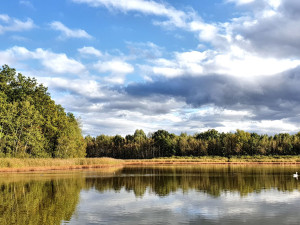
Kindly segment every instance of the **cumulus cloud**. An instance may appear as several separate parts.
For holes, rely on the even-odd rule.
[[[95,64],[95,68],[100,72],[107,72],[119,74],[125,74],[132,73],[134,70],[134,68],[129,64],[121,60],[119,60],[115,59],[117,60],[105,61],[97,61],[99,62]]]
[[[64,39],[67,38],[82,38],[91,39],[92,37],[92,36],[88,34],[85,30],[79,29],[71,29],[66,26],[60,22],[59,21],[55,21],[51,23],[50,22],[50,27],[53,29],[61,32],[60,38]]]
[[[48,51],[41,49],[37,49],[36,51],[36,55],[37,59],[41,59],[43,65],[52,71],[56,73],[60,73],[62,74],[67,73],[78,74],[84,71],[85,70],[85,66],[79,62],[71,58],[68,58],[66,54],[62,53],[59,54]]]
[[[75,74],[79,74],[85,70],[85,66],[79,62],[74,59],[70,58],[64,53],[55,53],[48,50],[45,50],[41,48],[37,48],[36,50],[32,51],[28,50],[26,47],[15,46],[11,48],[1,52],[3,58],[3,62],[5,63],[18,62],[32,59],[39,60],[44,67],[54,73],[63,74],[68,73]]]
[[[152,65],[145,66],[144,69],[155,75],[160,75],[169,78],[184,76],[200,76],[210,74],[224,74],[242,78],[252,78],[269,75],[270,76],[295,68],[300,65],[300,59],[279,59],[275,57],[265,57],[246,51],[238,46],[232,45],[225,51],[214,51],[210,50],[202,51],[174,52],[172,59],[160,58],[151,60]]]
[[[94,99],[99,99],[99,100],[105,97],[106,95],[104,90],[105,90],[99,83],[93,80],[85,79],[70,79],[59,77],[41,77],[40,76],[39,81],[45,84],[51,89],[72,94],[76,96],[81,96],[81,98],[84,98],[89,99],[92,101]]]
[[[85,134],[98,135],[101,133],[112,135],[118,134],[125,135],[129,133],[133,133],[137,128],[143,128],[146,132],[152,132],[161,128],[161,124],[165,124],[167,129],[173,123],[178,123],[182,120],[173,113],[184,106],[184,102],[174,98],[168,98],[162,99],[156,96],[147,98],[132,97],[108,86],[89,79],[69,79],[57,77],[40,77],[38,80],[48,86],[50,90],[60,93],[64,93],[56,102],[64,106],[69,111],[75,112],[77,116],[80,116],[83,123],[83,129]]]
[[[100,50],[93,48],[95,47],[87,46],[89,47],[84,46],[84,47],[78,49],[79,52],[83,55],[90,55],[98,57],[101,57],[102,55],[101,51],[98,51]]]
[[[283,58],[290,57],[300,57],[299,45],[300,31],[294,28],[300,26],[300,10],[299,1],[295,0],[289,1],[272,0],[258,1],[254,0],[252,5],[253,10],[251,15],[241,17],[233,19],[232,23],[228,24],[227,28],[232,41],[242,47],[249,51],[255,52],[261,55]]]
[[[100,60],[95,64],[94,63],[94,68],[100,73],[107,73],[110,75],[106,77],[105,76],[104,80],[110,83],[114,83],[123,84],[125,80],[125,76],[128,74],[132,73],[134,71],[134,67],[130,64],[120,59],[112,59],[108,61],[104,61]]]
[[[296,85],[300,85],[300,79],[299,66],[297,68],[275,76],[269,77],[263,77],[254,81],[248,79],[242,80],[238,80],[231,76],[223,75],[216,75],[212,74],[198,77],[189,76],[174,78],[168,80],[164,79],[152,82],[148,82],[143,84],[130,84],[125,89],[128,94],[135,96],[149,96],[160,95],[168,97],[179,97],[185,99],[186,103],[196,108],[202,107],[208,105],[213,105],[217,107],[228,109],[237,110],[243,109],[249,111],[251,115],[247,119],[256,120],[268,120],[272,119],[277,120],[289,118],[299,114],[300,106],[300,93]]]
[[[30,30],[36,27],[32,19],[28,18],[27,19],[26,21],[22,21],[18,19],[9,17],[8,15],[4,14],[0,14],[0,35],[5,33],[8,32],[19,32],[23,31]]]

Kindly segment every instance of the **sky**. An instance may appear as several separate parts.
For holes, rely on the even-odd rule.
[[[294,0],[150,0],[1,0],[0,5],[0,65],[7,64],[26,76],[35,77],[38,82],[47,86],[52,98],[69,112],[73,112],[80,121],[84,135],[120,135],[132,134],[137,129],[142,129],[147,133],[163,129],[176,134],[184,132],[192,134],[214,128],[220,132],[234,132],[238,129],[261,134],[294,133],[299,131],[300,119],[300,0]]]

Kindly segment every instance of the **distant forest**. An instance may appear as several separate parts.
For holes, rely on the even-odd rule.
[[[83,138],[79,123],[72,113],[66,113],[62,106],[55,104],[47,91],[47,87],[40,84],[33,78],[26,77],[19,73],[14,69],[4,64],[0,70],[0,157],[41,157],[50,158],[101,157],[109,157],[125,159],[144,159],[160,157],[183,156],[223,156],[227,157],[245,155],[296,155],[300,154],[300,132],[294,135],[285,133],[272,136],[246,132],[238,129],[235,133],[220,133],[213,129],[192,135],[188,135],[184,132],[178,136],[165,130],[159,130],[153,133],[145,134],[143,130],[136,130],[133,135],[126,135],[125,138],[119,135],[112,136],[102,135],[95,137],[87,136]]]
[[[164,130],[159,130],[146,136],[143,130],[136,130],[133,135],[128,135],[124,138],[119,135],[114,136],[100,135],[95,138],[90,136],[85,137],[87,145],[87,157],[109,157],[125,159],[144,159],[160,157],[185,156],[221,156],[228,157],[232,156],[253,155],[296,155],[300,154],[300,132],[294,135],[286,134],[288,133],[277,134],[273,136],[261,135],[238,130],[234,133],[220,133],[216,130],[212,129],[205,132],[197,133],[193,135],[188,135],[185,133],[180,134],[179,136]]]

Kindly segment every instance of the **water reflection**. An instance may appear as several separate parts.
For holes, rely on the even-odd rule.
[[[217,198],[224,191],[237,192],[242,196],[255,192],[259,192],[265,189],[276,189],[282,191],[291,191],[299,189],[298,181],[292,177],[293,172],[296,168],[292,166],[244,166],[236,165],[232,166],[222,165],[217,165],[213,166],[196,166],[172,167],[168,166],[138,167],[128,167],[124,168],[112,177],[98,177],[86,178],[87,186],[95,187],[95,189],[101,192],[108,190],[113,190],[118,191],[124,188],[128,191],[133,191],[136,196],[142,197],[148,188],[150,192],[157,194],[159,196],[166,196],[180,189],[184,193],[190,190],[200,191],[211,195]]]
[[[300,170],[299,166],[265,166],[219,165],[209,166],[179,166],[173,167],[165,166],[110,168],[103,170],[92,170],[51,173],[17,174],[0,175],[0,224],[119,224],[238,224],[242,223],[253,224],[298,224],[300,204],[299,180],[293,178],[292,174]]]
[[[82,180],[78,179],[63,179],[29,180],[25,180],[14,182],[1,182],[0,189],[0,224],[60,224],[61,220],[70,220],[74,212],[79,201],[79,194],[82,187]]]

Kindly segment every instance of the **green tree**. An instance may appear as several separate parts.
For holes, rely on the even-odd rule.
[[[85,157],[85,143],[83,139],[79,125],[73,114],[66,114],[64,110],[60,105],[56,105],[43,85],[37,83],[35,78],[26,77],[19,73],[16,75],[16,70],[4,64],[0,70],[0,156],[13,157]]]

